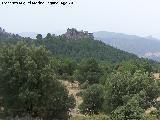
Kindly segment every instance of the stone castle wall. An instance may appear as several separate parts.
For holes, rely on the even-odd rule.
[[[90,38],[94,38],[93,35],[93,33],[88,33],[88,31],[79,31],[73,28],[71,29],[68,28],[66,33],[62,35],[68,38],[69,39],[79,39]]]

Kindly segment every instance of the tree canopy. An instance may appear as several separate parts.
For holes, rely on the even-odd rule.
[[[51,59],[50,53],[42,46],[38,47],[33,46],[29,47],[25,42],[19,42],[15,45],[4,46],[1,50],[0,63],[1,61],[0,70],[0,89],[1,87],[0,95],[3,97],[5,114],[13,117],[17,116],[22,117],[26,115],[30,115],[32,117],[37,117],[49,120],[56,119],[63,119],[61,120],[67,119],[68,115],[69,108],[74,107],[74,98],[68,95],[68,91],[66,89],[56,78],[53,70],[50,63]]]

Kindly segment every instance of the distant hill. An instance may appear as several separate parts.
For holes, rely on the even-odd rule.
[[[133,53],[139,56],[140,57],[144,57],[160,61],[160,40],[156,39],[151,36],[145,38],[134,35],[130,35],[119,33],[110,32],[102,31],[98,31],[100,32],[95,32],[94,35],[95,39],[101,40],[101,41],[105,42],[105,43],[117,48],[128,52]]]

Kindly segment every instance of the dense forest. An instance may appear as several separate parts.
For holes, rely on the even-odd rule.
[[[128,53],[112,47],[92,38],[70,39],[63,35],[59,36],[49,34],[43,39],[41,33],[37,35],[36,39],[24,38],[17,35],[9,34],[3,31],[0,35],[0,112],[0,116],[2,119],[13,120],[58,120],[160,120],[160,81],[155,79],[154,74],[160,71],[160,65],[158,62],[146,59],[140,58],[133,54]],[[70,88],[67,88],[64,83],[68,82],[72,85],[78,82],[78,93],[74,94],[70,94]],[[77,106],[77,98],[81,98],[82,102]],[[72,115],[76,107],[77,115]]]
[[[34,40],[34,39],[27,38],[23,38],[15,37],[15,36],[4,39],[0,37],[1,42],[14,43],[15,43],[22,40],[26,41],[31,44],[42,45],[44,45],[48,50],[52,52],[55,56],[64,58],[65,57],[74,59],[75,61],[79,61],[84,58],[92,57],[96,59],[96,60],[105,61],[107,61],[106,60],[114,63],[115,62],[119,62],[125,60],[133,59],[137,59],[138,58],[136,55],[125,52],[114,48],[100,41],[91,39],[80,39],[76,40],[72,39],[68,39],[62,36],[53,36],[50,34],[49,34],[44,38],[42,39],[40,35],[40,39],[38,35],[38,39]]]

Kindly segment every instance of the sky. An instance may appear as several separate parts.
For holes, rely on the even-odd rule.
[[[2,1],[27,1],[25,0],[0,0],[0,27],[5,28],[6,31],[14,33],[27,32],[46,33],[50,32],[51,33],[64,31],[68,28],[76,28],[79,30],[83,30],[91,32],[102,31],[106,31],[131,34],[142,36],[146,36],[151,35],[156,36],[160,36],[160,0],[49,0],[52,1],[60,1],[73,2],[73,4],[68,4],[64,6],[59,4],[50,6],[52,5],[47,4],[43,5],[14,5],[10,4],[4,5],[1,4]],[[43,1],[50,1],[48,0],[40,0]],[[40,1],[38,0],[31,0],[34,1]]]

